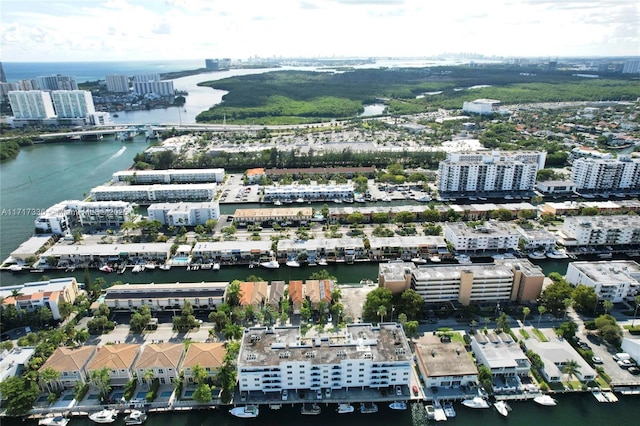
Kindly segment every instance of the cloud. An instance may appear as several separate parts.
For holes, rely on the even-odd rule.
[[[405,0],[333,0],[337,3],[349,5],[365,5],[369,6],[376,5],[382,6],[395,5],[400,5],[405,3]]]
[[[157,34],[162,34],[166,35],[172,33],[172,28],[171,24],[165,21],[162,22],[154,24],[152,31],[152,33]]]

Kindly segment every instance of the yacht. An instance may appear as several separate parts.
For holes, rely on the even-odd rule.
[[[557,405],[557,401],[555,399],[548,395],[539,395],[533,399],[537,404],[545,406],[553,406]]]
[[[434,401],[433,407],[434,413],[434,418],[437,422],[442,421],[447,421],[447,418],[443,408],[439,401],[437,399],[435,400]]]
[[[435,255],[429,258],[430,261],[434,263],[439,263],[441,262],[441,258],[439,256]]]
[[[426,405],[425,408],[428,420],[432,420],[435,419],[435,411],[434,406],[429,404],[430,405]]]
[[[214,262],[212,268],[215,272],[216,271],[220,270],[221,266],[219,262],[215,262],[215,264]]]
[[[421,257],[417,257],[415,258],[411,258],[411,261],[415,264],[426,264],[427,262],[427,260]]]
[[[107,424],[115,422],[117,417],[117,412],[113,409],[105,409],[98,412],[88,415],[90,420],[96,423],[103,424]]]
[[[317,415],[321,413],[321,407],[314,403],[310,406],[306,405],[308,404],[303,404],[300,411],[302,415]]]
[[[281,206],[282,204],[282,202],[278,200],[277,200],[272,203],[276,206]]]
[[[230,410],[229,409],[230,414],[236,417],[243,418],[256,418],[259,414],[259,408],[254,405],[248,405],[241,407],[236,407]]]
[[[444,411],[447,418],[454,418],[456,417],[456,413],[452,403],[451,402],[447,402],[441,405]]]
[[[12,272],[21,272],[23,268],[22,266],[16,264],[12,264],[14,265],[9,266],[9,270]]]
[[[69,419],[64,417],[63,415],[57,414],[58,415],[54,415],[43,418],[39,420],[38,425],[49,426],[65,426],[69,423]]]
[[[472,261],[471,259],[468,255],[464,255],[463,254],[455,256],[455,260],[457,260],[459,264],[472,264]]]
[[[263,262],[259,265],[268,269],[278,269],[280,266],[278,262],[274,259],[271,260],[267,262]]]
[[[546,252],[546,257],[550,258],[551,259],[567,259],[568,255],[562,250],[552,250]]]
[[[112,272],[112,268],[111,267],[107,265],[102,265],[104,266],[99,267],[99,270],[103,272],[109,273]]]
[[[393,410],[406,410],[407,408],[407,406],[405,402],[401,401],[396,401],[390,404],[389,403],[389,408]]]
[[[159,266],[159,268],[160,270],[167,271],[171,269],[171,265],[166,263]]]
[[[504,401],[498,401],[494,403],[494,406],[498,412],[500,414],[506,418],[511,410],[510,406]]]
[[[154,263],[148,263],[144,265],[144,269],[147,270],[155,270],[156,266]]]
[[[360,412],[364,414],[369,413],[374,413],[378,412],[378,408],[376,404],[374,403],[372,403],[368,406],[363,403],[361,403],[360,408]]]
[[[489,408],[490,404],[484,399],[481,397],[477,396],[473,398],[465,400],[462,401],[462,405],[463,405],[469,408],[480,409],[484,409]]]
[[[144,270],[142,265],[135,265],[132,270],[132,273],[138,273]]]
[[[530,259],[537,260],[546,259],[547,256],[546,256],[545,252],[541,251],[535,251],[528,253],[528,255],[527,255]]]
[[[209,270],[212,269],[213,265],[212,263],[205,263],[201,264],[201,269],[205,270]]]
[[[286,266],[293,267],[297,268],[300,267],[300,263],[296,260],[292,259],[286,262]]]
[[[339,414],[351,413],[355,411],[355,408],[351,405],[347,403],[341,403],[338,405],[337,412]]]
[[[145,412],[137,410],[133,410],[129,415],[125,417],[125,425],[139,425],[144,423],[147,419],[147,415]]]
[[[326,259],[324,258],[322,258],[318,260],[317,264],[321,266],[327,266],[328,264]]]

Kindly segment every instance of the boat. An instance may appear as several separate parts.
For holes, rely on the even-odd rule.
[[[155,270],[156,266],[154,263],[148,263],[144,265],[144,269],[147,270]]]
[[[490,407],[490,404],[484,399],[481,397],[477,396],[473,398],[465,400],[462,401],[462,405],[463,405],[469,408],[478,409],[485,409]]]
[[[33,268],[28,271],[31,273],[44,273],[44,269],[42,268]]]
[[[546,259],[547,257],[544,251],[534,251],[527,254],[527,256],[531,259],[535,260],[539,260]]]
[[[286,266],[293,267],[300,267],[300,263],[297,261],[293,259],[286,262]]]
[[[65,270],[66,273],[70,272],[74,272],[75,271],[75,267],[71,266],[69,268],[68,266]]]
[[[259,414],[259,408],[254,405],[249,405],[245,406],[232,408],[229,412],[233,416],[241,418],[256,418]]]
[[[125,425],[139,425],[144,423],[147,419],[147,415],[145,412],[137,410],[132,410],[130,414],[129,415],[125,417]]]
[[[365,286],[373,286],[374,284],[373,280],[369,279],[364,279],[360,280],[360,285]]]
[[[125,273],[126,271],[126,267],[127,267],[126,263],[123,263],[121,267],[117,270],[117,274],[119,274],[120,275]]]
[[[282,204],[282,202],[278,200],[277,200],[272,203],[276,206],[281,206]]]
[[[14,264],[9,266],[9,270],[12,272],[21,272],[23,269],[23,267],[19,265]]]
[[[432,420],[435,419],[435,411],[434,406],[429,404],[430,405],[426,405],[425,408],[428,420]]]
[[[270,403],[269,408],[273,410],[278,410],[282,408],[282,405],[280,404],[271,404]]]
[[[112,272],[112,268],[108,265],[102,265],[104,266],[100,266],[98,269],[103,272],[110,273]]]
[[[597,256],[598,258],[603,259],[608,259],[612,258],[612,253],[608,252],[603,252],[605,253],[599,253]]]
[[[304,198],[300,197],[296,199],[295,202],[298,203],[303,203],[305,202]]]
[[[412,258],[411,261],[415,264],[426,264],[427,262],[427,260],[421,257],[415,257],[417,258]]]
[[[407,405],[405,402],[401,401],[394,401],[393,403],[389,404],[389,408],[393,410],[405,410],[407,409]]]
[[[141,265],[135,265],[132,270],[132,273],[138,273],[142,271],[144,267]]]
[[[343,201],[340,199],[334,199],[333,202],[337,204],[341,204]]]
[[[537,404],[545,406],[553,406],[557,405],[557,401],[555,399],[548,395],[541,395],[537,396],[533,399]]]
[[[328,264],[326,259],[324,258],[320,258],[317,263],[318,265],[323,266],[327,266]]]
[[[341,403],[338,405],[337,412],[339,414],[351,413],[355,411],[355,408],[351,405],[347,403]]]
[[[447,421],[447,417],[442,406],[438,400],[436,399],[434,402],[433,406],[434,412],[434,419],[437,421]]]
[[[171,269],[171,265],[166,263],[159,266],[159,268],[160,270],[167,271]]]
[[[65,426],[69,423],[70,419],[66,418],[63,415],[57,414],[49,416],[48,416],[39,420],[38,425],[49,426]]]
[[[107,424],[115,422],[117,417],[117,413],[115,409],[105,409],[98,412],[89,415],[89,419],[96,423],[103,424]]]
[[[472,264],[472,262],[471,258],[467,255],[458,255],[453,258],[460,264]]]
[[[454,418],[456,417],[456,413],[452,403],[448,402],[447,402],[442,405],[442,407],[443,409],[447,418]]]
[[[216,262],[214,264],[213,262],[212,270],[216,271],[220,270],[221,266],[220,263]]]
[[[435,263],[439,263],[441,262],[441,258],[440,257],[436,255],[437,256],[432,256],[428,259],[432,262]]]
[[[494,406],[498,412],[500,414],[505,417],[507,417],[512,408],[504,401],[498,401],[494,403]]]
[[[268,262],[263,262],[259,265],[268,269],[277,269],[280,267],[279,263],[275,260],[271,260]]]
[[[550,258],[551,259],[567,259],[568,255],[564,251],[560,250],[552,250],[546,252],[546,257]]]
[[[308,404],[303,404],[300,411],[302,415],[317,415],[321,413],[321,407],[314,403],[310,406],[306,405]]]
[[[415,198],[416,201],[421,202],[428,202],[432,201],[432,198],[428,195],[423,195],[423,196]]]
[[[205,263],[201,264],[201,269],[205,270],[209,270],[212,269],[213,265],[212,263]]]
[[[360,408],[360,412],[364,414],[370,413],[374,413],[378,412],[378,408],[376,404],[375,403],[371,403],[371,405],[367,406],[366,404],[362,403],[361,402]]]

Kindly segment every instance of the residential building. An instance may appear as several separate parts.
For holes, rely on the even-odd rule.
[[[368,255],[362,238],[347,237],[341,238],[334,238],[302,240],[282,239],[278,241],[276,253],[277,258],[282,261],[296,257],[302,253],[307,253],[307,262],[313,263],[321,259],[325,259],[330,262],[343,261],[348,263],[352,263],[359,259],[368,259]]]
[[[259,310],[268,303],[268,284],[265,280],[260,282],[242,282],[240,285],[240,305],[244,307],[250,305]]]
[[[521,236],[522,245],[525,250],[542,250],[546,251],[554,248],[557,240],[556,235],[545,229],[539,229],[529,228],[525,229],[521,227],[516,227]]]
[[[272,308],[279,309],[281,301],[284,299],[285,289],[285,281],[272,281],[269,286],[269,294],[268,301]]]
[[[140,83],[151,82],[157,82],[161,81],[160,78],[160,74],[156,73],[152,73],[150,74],[142,74],[134,75],[133,77],[133,81],[136,82]]]
[[[146,344],[141,347],[140,353],[136,361],[133,369],[136,373],[139,385],[146,382],[149,386],[151,382],[147,375],[148,372],[152,379],[158,379],[161,385],[168,384],[172,384],[174,379],[180,376],[179,366],[185,352],[185,345],[181,343],[162,342],[164,343],[156,343]]]
[[[117,93],[129,93],[129,78],[125,75],[107,75],[105,76],[107,91]]]
[[[263,168],[254,168],[250,169],[247,169],[245,173],[246,178],[246,182],[249,184],[255,184],[260,182],[261,180],[265,175],[265,169]]]
[[[634,336],[628,337],[624,336],[622,340],[621,347],[622,351],[629,354],[636,362],[640,362],[640,339]]]
[[[52,235],[46,235],[34,234],[34,235],[21,243],[15,250],[11,252],[10,257],[5,260],[5,263],[24,265],[29,257],[37,257],[43,249],[45,249],[56,242]]]
[[[477,333],[471,336],[471,347],[477,363],[485,366],[489,368],[493,377],[506,378],[508,377],[515,378],[528,375],[531,367],[530,362],[518,343],[514,341],[512,337],[504,332],[497,334],[492,331],[487,334],[481,333]]]
[[[534,189],[538,170],[544,167],[547,152],[527,151],[493,151],[489,153],[463,153],[449,152],[446,159],[440,163],[438,177],[438,190],[442,196],[455,196],[476,197],[483,194],[488,195],[505,194],[506,199],[512,198],[512,194],[528,194]]]
[[[218,186],[214,183],[197,183],[195,184],[172,184],[162,185],[158,184],[148,185],[103,185],[95,187],[91,190],[91,199],[94,201],[102,201],[115,200],[135,202],[142,204],[151,204],[156,201],[212,201]]]
[[[470,228],[466,223],[460,222],[448,222],[444,224],[444,237],[453,247],[456,252],[469,252],[473,253],[482,252],[494,252],[512,250],[517,250],[519,241],[521,235],[510,223],[494,221],[490,221]]]
[[[51,96],[58,119],[71,118],[83,118],[88,115],[96,112],[91,92],[83,90],[55,90],[51,92]]]
[[[631,299],[640,294],[640,264],[634,261],[620,260],[613,261],[579,262],[573,262],[569,263],[565,278],[571,285],[576,286],[581,284],[594,289],[599,300],[609,300],[615,303],[619,303],[627,299]]]
[[[289,298],[291,302],[292,310],[293,315],[299,315],[301,311],[302,305],[305,299],[305,287],[302,280],[290,280],[287,287],[288,291]]]
[[[635,58],[633,59],[627,59],[624,63],[623,70],[622,68],[622,73],[640,73],[640,59]]]
[[[64,302],[69,304],[73,304],[80,293],[77,281],[74,277],[67,277],[35,282],[29,282],[21,285],[0,287],[0,297],[2,297],[3,305],[14,305],[17,309],[31,312],[40,308],[50,308],[54,320],[58,320],[62,319],[60,311],[60,304]],[[15,298],[11,293],[17,289],[20,295]]]
[[[314,176],[330,176],[341,175],[351,179],[358,174],[373,178],[376,171],[376,166],[365,166],[361,167],[320,167],[298,168],[276,168],[264,170],[264,175],[277,181],[279,178],[285,175],[291,175],[295,178],[299,178],[304,176],[314,179]]]
[[[37,80],[33,79],[24,79],[18,81],[18,87],[16,90],[28,91],[31,90],[39,90],[37,82]]]
[[[447,244],[444,237],[438,236],[405,236],[395,235],[391,237],[369,237],[369,258],[374,261],[395,260],[400,259],[406,261],[411,259],[418,258],[426,260],[434,256],[438,256],[438,258],[449,258],[451,255],[447,248]]]
[[[213,219],[218,219],[220,215],[219,202],[213,202],[187,203],[155,203],[150,205],[147,209],[149,220],[159,220],[163,225],[170,226],[190,226],[205,225],[208,220]]]
[[[15,119],[47,119],[54,118],[56,115],[50,93],[42,90],[33,90],[31,91],[10,91],[8,94],[9,100],[13,114]]]
[[[140,350],[140,345],[136,344],[120,343],[116,343],[97,347],[96,352],[86,367],[86,371],[89,376],[95,371],[99,371],[106,368],[108,372],[111,386],[123,386],[134,377],[134,365]]]
[[[9,378],[13,377],[17,377],[23,374],[23,372],[27,370],[29,361],[35,352],[35,348],[31,347],[16,347],[9,350],[4,349],[0,354],[0,383]],[[0,401],[4,400],[1,393],[0,394]]]
[[[33,89],[22,89],[19,84],[15,83],[12,83],[0,82],[0,98],[5,99],[8,97],[8,93],[12,91],[27,90],[35,90]]]
[[[226,354],[226,342],[193,342],[190,343],[181,365],[180,370],[184,375],[185,382],[190,385],[194,384],[193,370],[196,365],[202,367],[213,380],[217,375],[224,363],[224,359]]]
[[[211,262],[219,262],[224,265],[243,264],[247,264],[270,260],[272,256],[271,241],[267,240],[261,241],[230,241],[214,242],[199,242],[194,245],[191,253],[192,259],[206,263]]]
[[[133,216],[133,207],[131,203],[120,201],[90,202],[75,200],[67,200],[56,204],[48,209],[35,220],[35,227],[37,232],[59,235],[70,235],[70,229],[72,224],[79,224],[83,226],[101,227],[106,228],[112,227],[116,228],[120,226],[125,222],[131,220]]]
[[[536,188],[541,194],[546,195],[552,196],[557,195],[573,195],[576,189],[576,186],[574,182],[570,180],[550,180],[548,181],[540,181],[536,183]]]
[[[78,87],[75,76],[68,76],[57,74],[59,75],[43,76],[36,77],[38,89],[43,90],[51,91],[58,90],[78,90]]]
[[[523,340],[527,350],[531,350],[540,356],[543,366],[539,371],[544,377],[546,382],[551,383],[560,383],[563,379],[564,374],[563,370],[569,361],[575,361],[578,365],[575,374],[576,378],[582,382],[587,382],[595,380],[597,373],[571,345],[565,340],[554,336],[547,336],[548,340],[543,342],[534,337]],[[573,377],[567,377],[566,379],[573,380]]]
[[[226,171],[222,168],[215,168],[213,169],[179,169],[157,170],[126,170],[113,173],[112,180],[114,183],[121,182],[126,182],[135,185],[164,184],[204,183],[210,183],[214,182],[219,183],[223,182]]]
[[[412,280],[413,272],[417,267],[411,262],[381,262],[379,265],[378,282],[380,287],[389,288],[393,294],[400,294],[406,290],[410,289]]]
[[[49,208],[42,214],[37,217],[34,222],[36,233],[41,233],[59,235],[71,235],[71,230],[69,220],[69,214],[66,210],[66,205],[63,203],[59,203]]]
[[[624,155],[620,155],[617,159],[597,158],[581,158],[574,160],[571,171],[571,180],[575,183],[576,191],[583,193],[602,193],[623,192],[640,193],[640,160]]]
[[[304,292],[307,299],[310,303],[311,308],[315,310],[319,308],[321,303],[324,303],[327,311],[331,300],[331,295],[334,285],[333,281],[327,280],[306,280]]]
[[[216,282],[184,283],[177,284],[134,284],[114,285],[105,290],[104,303],[113,311],[134,311],[143,306],[148,306],[152,311],[161,312],[165,311],[172,312],[180,311],[187,301],[196,310],[211,310],[223,303],[228,282]]]
[[[88,363],[95,354],[97,347],[90,345],[75,347],[60,347],[56,348],[52,355],[44,362],[38,371],[40,373],[49,368],[61,374],[55,382],[49,385],[55,388],[68,389],[73,389],[77,383],[89,383],[89,373],[87,370]],[[43,383],[40,384],[45,389],[47,385]]]
[[[81,245],[69,244],[57,244],[51,247],[41,254],[41,258],[56,257],[59,262],[63,261],[80,266],[88,265],[90,263],[102,264],[115,262],[119,263],[126,260],[132,263],[156,262],[163,263],[169,258],[171,243],[133,243],[131,244],[85,244]]]
[[[282,208],[266,208],[244,209],[236,209],[233,216],[235,223],[240,226],[245,226],[249,224],[270,224],[275,223],[289,225],[296,223],[308,223],[313,217],[313,207],[284,207]]]
[[[459,341],[429,333],[426,333],[414,341],[414,350],[416,357],[416,363],[427,388],[459,388],[463,386],[470,386],[478,382],[478,371],[474,362],[467,352],[464,345]]]
[[[477,99],[473,101],[467,101],[463,102],[463,111],[466,112],[474,113],[483,115],[492,114],[497,112],[497,106],[500,102],[499,100],[487,99]]]
[[[300,199],[307,201],[319,201],[352,199],[354,195],[354,185],[350,184],[322,185],[303,185],[296,184],[292,185],[279,185],[265,186],[263,190],[265,202],[278,201],[292,201]]]
[[[317,391],[328,389],[376,389],[409,385],[413,361],[408,342],[401,325],[394,323],[382,323],[377,326],[369,324],[350,324],[336,332],[325,332],[301,334],[299,327],[256,327],[248,329],[243,336],[237,363],[239,388],[241,392],[260,391],[264,393],[280,393],[283,389]]]
[[[636,215],[613,215],[611,216],[570,216],[565,218],[562,228],[563,242],[564,246],[582,246],[592,248],[597,246],[636,245],[640,243],[640,216]]]
[[[133,86],[133,90],[136,94],[140,95],[144,95],[153,94],[160,96],[175,96],[175,91],[173,81],[169,80],[170,81],[150,81],[144,82],[134,81]]]

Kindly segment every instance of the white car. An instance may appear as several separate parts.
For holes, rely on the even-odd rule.
[[[282,400],[285,401],[288,399],[288,390],[286,389],[285,388],[282,392]]]
[[[325,391],[325,394],[326,398],[331,398],[332,390],[331,388],[327,388]]]
[[[322,392],[319,388],[316,392],[316,396],[318,400],[321,400],[322,398]]]
[[[396,395],[398,396],[402,396],[402,390],[400,386],[396,386]]]
[[[603,364],[603,362],[602,358],[595,356],[591,358],[593,359],[592,360],[593,364]]]

